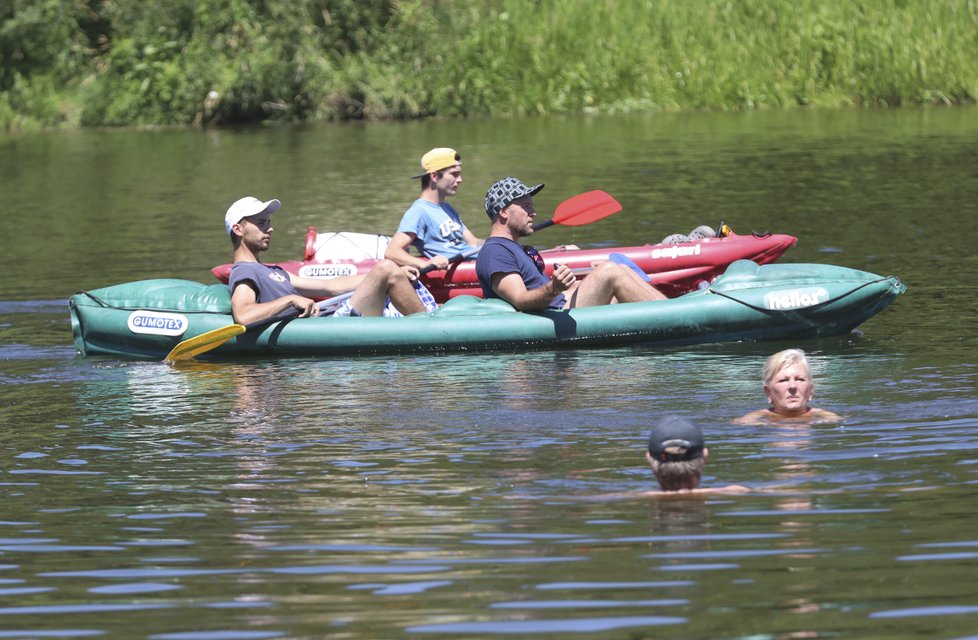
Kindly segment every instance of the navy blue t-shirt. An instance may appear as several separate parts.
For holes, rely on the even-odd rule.
[[[492,275],[499,273],[519,273],[528,291],[547,285],[550,280],[540,269],[544,262],[533,247],[526,247],[508,238],[490,236],[481,247],[476,264],[476,270],[479,282],[482,288],[484,298],[500,298],[492,288]],[[550,304],[550,308],[562,308],[566,297],[560,293]],[[535,254],[539,261],[535,261],[531,254]]]
[[[228,285],[232,295],[237,286],[246,282],[251,283],[256,291],[257,302],[268,302],[286,296],[299,293],[292,284],[288,273],[281,267],[254,262],[237,262],[232,265]]]

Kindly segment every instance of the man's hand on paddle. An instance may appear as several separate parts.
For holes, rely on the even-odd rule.
[[[449,265],[451,261],[446,257],[441,255],[437,255],[429,258],[429,264],[435,265],[436,268],[440,270],[446,269]]]
[[[411,266],[401,266],[400,268],[411,282],[417,281],[420,275],[420,271],[417,267]]]

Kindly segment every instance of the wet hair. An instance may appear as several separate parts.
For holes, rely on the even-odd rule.
[[[762,375],[764,385],[768,386],[777,374],[786,367],[793,365],[799,365],[804,368],[809,378],[811,378],[811,368],[806,355],[804,351],[800,349],[787,349],[776,353],[767,358],[764,366]]]
[[[703,457],[693,459],[669,462],[654,461],[653,470],[662,491],[675,491],[697,488],[700,482],[705,461]],[[670,453],[671,446],[666,451]]]

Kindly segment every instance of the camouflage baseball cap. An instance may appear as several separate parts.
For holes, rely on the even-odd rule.
[[[485,210],[490,219],[494,219],[499,212],[517,199],[526,196],[533,196],[544,188],[544,184],[538,184],[531,188],[526,185],[521,181],[513,177],[509,177],[496,181],[487,192],[485,200]]]

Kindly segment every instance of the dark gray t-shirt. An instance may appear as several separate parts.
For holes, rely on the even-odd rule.
[[[297,294],[296,288],[292,284],[288,273],[281,267],[254,262],[238,262],[232,265],[228,285],[232,295],[236,287],[241,284],[249,283],[256,292],[257,302],[268,302],[285,296]]]

